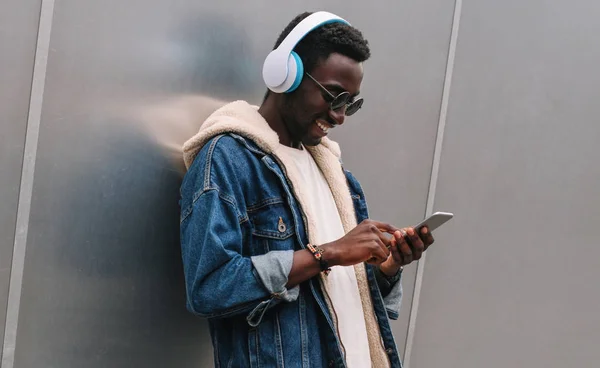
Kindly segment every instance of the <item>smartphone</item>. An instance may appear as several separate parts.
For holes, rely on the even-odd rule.
[[[431,232],[439,227],[448,221],[454,216],[453,213],[443,212],[436,212],[415,226],[414,225],[414,229],[418,232],[420,228],[426,225]]]

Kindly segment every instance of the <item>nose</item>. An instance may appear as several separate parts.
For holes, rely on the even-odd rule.
[[[335,125],[341,125],[344,123],[346,106],[344,106],[341,108],[336,110],[330,109],[329,112],[329,116],[331,119],[330,123],[331,122],[335,123]]]

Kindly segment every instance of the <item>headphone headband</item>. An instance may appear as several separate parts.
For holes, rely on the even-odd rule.
[[[283,53],[289,54],[300,41],[309,33],[314,29],[326,24],[338,22],[349,24],[346,20],[334,14],[323,11],[319,11],[310,15],[304,19],[296,26],[292,30],[284,39],[276,50]]]
[[[267,86],[272,90],[276,92],[289,92],[297,87],[301,80],[303,72],[303,67],[299,57],[293,51],[294,47],[310,32],[314,29],[325,24],[338,22],[347,24],[351,24],[335,14],[323,11],[319,11],[312,14],[305,18],[296,26],[292,30],[275,50],[271,51],[265,60],[263,67],[263,78]]]

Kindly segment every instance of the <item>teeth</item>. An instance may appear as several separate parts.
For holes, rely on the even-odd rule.
[[[319,127],[322,130],[326,133],[328,132],[329,128],[325,125],[318,121],[316,121],[316,123]]]

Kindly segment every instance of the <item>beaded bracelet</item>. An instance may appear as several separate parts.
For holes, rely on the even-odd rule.
[[[323,272],[327,275],[331,272],[331,268],[329,266],[327,261],[322,258],[322,255],[325,250],[320,246],[318,245],[314,246],[309,243],[307,246],[308,249],[319,262],[322,273]]]

